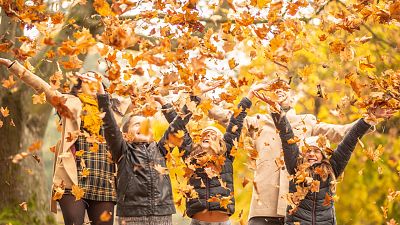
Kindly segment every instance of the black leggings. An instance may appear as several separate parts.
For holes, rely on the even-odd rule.
[[[85,211],[87,211],[88,216],[91,222],[90,225],[113,225],[114,215],[114,202],[104,201],[96,201],[92,200],[82,199],[75,201],[75,196],[68,194],[64,194],[62,198],[59,201],[60,206],[63,216],[65,225],[81,225],[84,223]],[[101,221],[100,217],[104,212],[108,212],[110,215],[110,219],[107,221]]]

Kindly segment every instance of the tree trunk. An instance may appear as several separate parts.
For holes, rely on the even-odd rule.
[[[0,87],[0,106],[9,108],[10,114],[6,119],[0,113],[0,119],[4,123],[0,130],[0,224],[5,224],[10,223],[14,225],[19,224],[23,225],[28,224],[54,224],[55,220],[49,209],[50,195],[46,190],[43,162],[38,162],[34,157],[30,156],[25,158],[18,163],[13,163],[9,157],[27,151],[28,147],[36,140],[42,140],[47,124],[51,110],[51,106],[47,104],[39,105],[33,105],[31,96],[35,92],[16,78],[14,78],[17,82],[17,88],[10,90]],[[99,33],[102,27],[97,25],[90,18],[95,12],[90,1],[84,6],[77,5],[72,9],[70,17],[75,19],[78,25],[88,28],[95,33]],[[15,38],[22,35],[22,30],[17,23],[6,16],[0,7],[1,13],[0,36],[4,35],[4,38],[16,42]],[[54,73],[57,68],[54,63],[44,61],[40,64],[39,71],[39,75],[45,80]],[[70,29],[63,29],[58,36],[58,40],[65,40],[74,32]],[[10,74],[3,66],[0,70],[0,80],[7,79]],[[33,60],[37,63],[42,61],[45,54],[40,54]],[[24,202],[27,202],[27,211],[24,211],[20,204]],[[0,57],[12,59],[10,55],[1,54]],[[14,122],[15,126],[11,125],[11,120]],[[41,152],[36,153],[40,158]],[[49,149],[43,149],[45,152]]]

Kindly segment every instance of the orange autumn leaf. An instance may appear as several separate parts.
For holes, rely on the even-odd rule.
[[[1,107],[0,110],[1,113],[3,117],[7,117],[11,114],[9,114],[9,110],[6,106],[5,108]]]
[[[100,216],[100,221],[105,222],[107,222],[111,220],[112,218],[112,212],[106,211],[104,211]]]
[[[81,199],[84,195],[85,191],[81,188],[78,186],[74,184],[72,186],[71,194],[75,196],[75,200],[77,201]]]
[[[115,15],[112,11],[110,5],[106,2],[108,1],[102,0],[94,0],[93,5],[93,6],[98,13],[102,16],[106,16],[105,17],[109,16],[113,16]]]
[[[294,144],[300,142],[300,139],[296,136],[294,136],[294,137],[288,140],[287,143],[290,144]]]
[[[229,63],[229,66],[231,70],[235,68],[238,64],[236,62],[234,58],[231,58],[228,63]]]
[[[11,75],[7,78],[9,79],[3,79],[2,82],[2,86],[8,89],[12,88],[16,83],[13,77],[13,75]]]
[[[42,104],[46,103],[46,96],[44,92],[40,93],[42,94],[36,95],[37,94],[32,95],[32,98],[33,104]]]
[[[331,205],[331,204],[334,199],[331,197],[333,196],[331,196],[327,193],[326,193],[323,204],[323,206],[327,206]]]
[[[29,152],[34,152],[40,150],[40,149],[42,145],[43,144],[41,140],[37,140],[28,147]]]

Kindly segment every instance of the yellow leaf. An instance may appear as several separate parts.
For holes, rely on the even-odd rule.
[[[46,96],[44,92],[42,92],[42,93],[38,95],[34,94],[32,97],[33,104],[42,104],[46,103]]]
[[[89,169],[87,168],[83,168],[83,169],[81,173],[82,177],[86,178],[90,173]]]
[[[238,64],[236,62],[234,58],[231,58],[229,61],[229,66],[231,70],[235,68]]]
[[[82,157],[84,153],[84,150],[78,150],[80,151],[76,151],[75,156],[78,157]]]
[[[93,144],[89,149],[90,152],[97,153],[99,149],[99,145],[97,143],[93,143]]]
[[[75,198],[76,201],[81,199],[84,195],[84,193],[85,193],[83,189],[76,185],[72,185],[72,189],[71,192],[73,196],[74,194]]]
[[[65,191],[62,187],[58,187],[54,188],[54,193],[52,197],[52,198],[54,201],[58,200],[62,198]]]

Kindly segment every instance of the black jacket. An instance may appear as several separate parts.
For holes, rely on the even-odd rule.
[[[170,215],[175,213],[175,208],[172,195],[172,191],[170,178],[168,174],[160,174],[155,168],[156,164],[166,168],[165,156],[167,152],[164,147],[165,138],[161,139],[159,143],[154,142],[150,143],[129,143],[124,140],[119,128],[111,112],[109,97],[107,94],[101,95],[97,94],[98,102],[100,110],[106,113],[103,120],[105,131],[105,138],[112,155],[112,159],[118,164],[117,185],[117,216],[130,217],[156,215]]]
[[[223,138],[227,148],[225,155],[225,162],[220,173],[220,177],[225,184],[226,182],[226,188],[222,186],[218,178],[218,177],[209,178],[202,167],[197,169],[189,180],[189,185],[194,186],[195,191],[198,193],[199,197],[195,199],[186,199],[186,214],[190,217],[197,213],[206,209],[209,211],[221,211],[226,212],[231,215],[235,210],[235,200],[233,195],[234,191],[233,176],[233,168],[232,164],[234,159],[230,154],[235,141],[239,138],[243,125],[243,121],[247,114],[246,110],[251,107],[251,101],[247,98],[243,98],[238,106],[242,108],[242,110],[237,117],[232,116]],[[185,133],[183,144],[179,148],[185,151],[183,157],[187,158],[192,151],[193,144],[192,139],[185,126],[189,122],[190,114],[185,117],[176,116],[176,112],[166,106],[162,109],[166,118],[171,123],[166,133],[176,132],[178,130],[183,130]],[[220,206],[220,202],[208,202],[209,199],[214,196],[220,198],[233,196],[230,199],[231,203],[228,204],[226,208]],[[186,112],[184,108],[182,112]],[[172,122],[171,118],[175,118]]]
[[[333,180],[329,178],[325,181],[322,180],[320,176],[314,173],[312,176],[314,180],[320,180],[320,188],[319,192],[309,192],[299,205],[297,211],[290,215],[288,211],[292,208],[288,206],[286,218],[286,224],[294,224],[294,222],[300,222],[300,224],[321,225],[332,225],[336,224],[336,220],[334,204],[331,200],[329,205],[324,205],[325,197],[326,195],[333,196],[334,194],[330,189],[330,181]],[[336,178],[342,174],[351,157],[353,151],[356,146],[358,139],[362,137],[368,130],[371,126],[362,119],[360,119],[351,129],[347,134],[334,152],[329,160]],[[297,144],[289,144],[288,141],[295,136],[286,117],[279,114],[273,113],[272,116],[277,129],[279,130],[284,152],[284,157],[286,168],[290,175],[294,175],[296,173],[296,169],[300,153]],[[296,192],[296,185],[291,179],[289,186],[289,192],[292,193]],[[314,164],[312,168],[315,168],[319,164]]]

